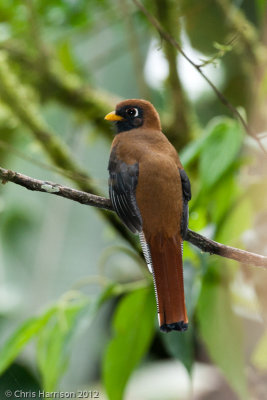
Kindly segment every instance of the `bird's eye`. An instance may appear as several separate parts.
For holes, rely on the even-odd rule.
[[[138,115],[138,109],[136,108],[130,108],[126,110],[126,113],[131,117],[137,117]]]

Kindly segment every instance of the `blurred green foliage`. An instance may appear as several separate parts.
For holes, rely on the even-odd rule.
[[[154,297],[154,292],[151,287],[149,289],[145,288],[134,291],[124,297],[117,308],[113,321],[114,336],[110,342],[107,349],[103,365],[103,376],[106,389],[110,398],[115,399],[121,399],[127,382],[133,370],[147,351],[154,335],[155,327],[155,320],[154,316],[156,311]]]
[[[127,384],[140,363],[145,367],[163,358],[180,360],[192,379],[197,361],[217,365],[238,399],[260,398],[253,380],[257,375],[264,386],[267,369],[265,280],[250,269],[228,260],[202,253],[188,243],[184,243],[184,267],[185,289],[190,324],[188,332],[161,334],[157,325],[152,280],[141,257],[137,239],[128,233],[112,213],[104,213],[43,194],[30,193],[10,183],[0,187],[0,333],[0,391],[11,388],[34,390],[39,387],[47,391],[100,387],[111,400],[127,398]],[[179,153],[192,183],[193,198],[190,204],[190,228],[228,245],[240,247],[263,254],[266,250],[266,162],[255,141],[249,138],[229,111],[182,61],[173,48],[163,43],[151,25],[130,0],[102,1],[40,0],[1,0],[0,8],[0,165],[41,179],[58,181],[107,196],[107,166],[113,131],[103,120],[105,113],[112,110],[118,99],[147,96],[160,113],[164,131]],[[267,132],[266,44],[267,16],[266,1],[194,0],[145,0],[144,4],[193,57],[196,63],[202,63],[206,73],[246,118],[256,133]],[[166,393],[157,393],[160,399],[170,398]]]

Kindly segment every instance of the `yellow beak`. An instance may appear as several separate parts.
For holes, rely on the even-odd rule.
[[[119,121],[125,119],[121,116],[116,114],[115,111],[113,111],[109,113],[104,117],[105,120],[112,121]]]

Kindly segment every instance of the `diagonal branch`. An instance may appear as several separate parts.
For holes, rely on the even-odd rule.
[[[82,204],[88,205],[108,210],[113,210],[111,204],[110,200],[100,196],[78,190],[67,187],[62,185],[47,181],[38,180],[16,172],[2,168],[0,166],[0,178],[2,181],[2,185],[9,181],[17,184],[24,187],[29,190],[50,193],[62,197],[64,197]]]
[[[86,173],[72,158],[72,156],[67,146],[63,141],[52,132],[40,115],[37,108],[33,103],[27,90],[18,80],[15,74],[11,70],[7,58],[4,53],[0,50],[0,60],[1,64],[0,73],[0,92],[1,98],[14,114],[24,125],[28,127],[30,131],[43,148],[46,153],[54,164],[58,167],[71,172],[77,176],[79,182],[82,186],[82,190],[94,191],[95,189],[89,180]]]
[[[84,84],[77,75],[71,74],[64,70],[56,59],[49,55],[44,63],[41,59],[30,55],[23,47],[21,43],[13,41],[9,43],[0,43],[0,51],[8,55],[8,59],[21,66],[22,70],[28,71],[27,78],[38,90],[42,98],[54,98],[63,104],[76,110],[87,120],[100,130],[110,141],[112,138],[112,131],[103,119],[103,115],[105,115],[114,107],[114,103],[118,102],[118,98]]]
[[[208,84],[213,90],[219,99],[231,112],[240,122],[247,133],[249,135],[256,140],[262,151],[267,155],[267,152],[261,142],[259,137],[252,131],[243,117],[240,113],[230,102],[224,95],[213,83],[208,77],[202,70],[200,65],[196,64],[183,50],[177,41],[163,28],[159,22],[143,5],[139,0],[132,0],[136,5],[142,12],[147,18],[150,22],[157,30],[162,38],[176,48],[179,52],[199,73]]]
[[[88,205],[107,210],[113,211],[111,203],[109,199],[84,192],[51,182],[34,179],[25,175],[9,170],[0,167],[0,178],[3,184],[9,181],[24,187],[30,190],[49,193],[75,201],[85,205]],[[193,231],[189,230],[187,235],[186,240],[205,252],[238,261],[247,264],[267,268],[267,257],[232,247],[224,245],[209,239]]]

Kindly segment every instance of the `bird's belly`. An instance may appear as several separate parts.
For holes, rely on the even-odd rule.
[[[182,191],[180,175],[176,164],[171,160],[169,160],[163,159],[150,160],[139,165],[139,176],[136,194],[137,203],[143,220],[143,229],[147,238],[160,233],[170,237],[180,232],[182,209]]]

